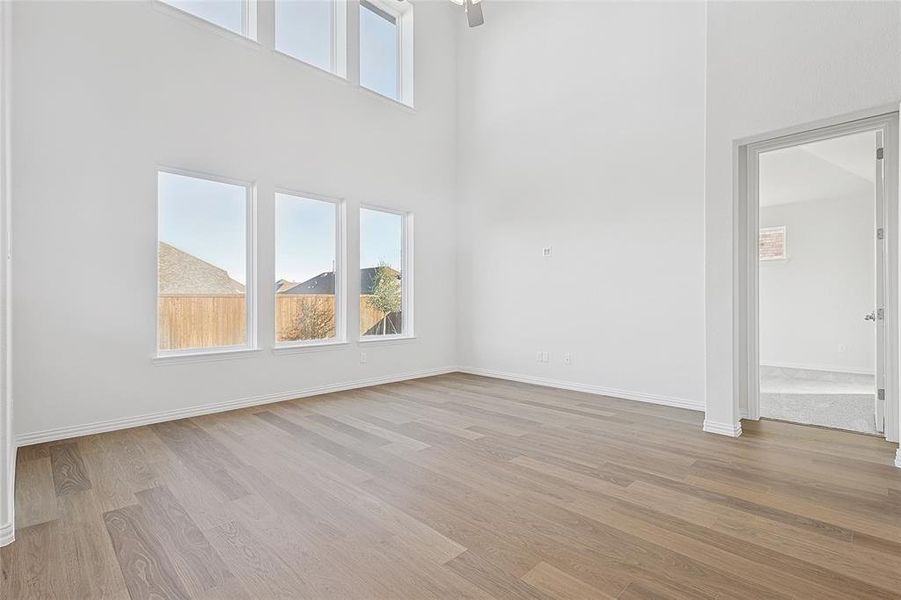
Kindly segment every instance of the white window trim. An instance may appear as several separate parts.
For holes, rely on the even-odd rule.
[[[197,25],[216,33],[224,33],[231,37],[236,37],[243,40],[252,42],[257,46],[259,42],[258,19],[258,0],[242,0],[242,31],[238,32],[208,20],[169,3],[164,0],[151,0],[153,7],[192,24]]]
[[[324,341],[311,341],[304,343],[280,344],[273,347],[270,351],[276,355],[286,355],[331,350],[338,350],[350,346],[349,342],[332,339]]]
[[[157,284],[154,305],[156,309],[156,327],[154,359],[160,361],[171,359],[210,357],[222,358],[231,354],[241,355],[259,350],[257,339],[257,322],[256,299],[257,282],[256,273],[256,260],[257,198],[255,182],[228,178],[208,173],[158,165],[155,171],[157,192],[156,197],[157,225],[157,233],[155,241],[157,259],[156,278]],[[161,172],[239,186],[246,188],[245,219],[245,267],[246,271],[245,292],[246,326],[246,343],[239,345],[170,350],[160,350],[159,345],[159,329],[160,325],[159,310],[159,262],[158,257],[160,238],[159,172]]]
[[[360,0],[358,10],[362,11],[366,3],[390,15],[395,19],[397,32],[397,84],[396,97],[387,96],[360,83],[359,87],[377,95],[410,107],[414,108],[414,34],[413,7],[409,0],[398,1],[394,0]],[[356,43],[358,54],[362,54],[362,46],[360,42],[360,34],[358,30]],[[358,60],[362,62],[362,57],[358,55]]]
[[[167,354],[155,356],[152,360],[154,364],[160,365],[218,361],[245,358],[261,352],[261,348],[225,347],[213,348],[201,353],[181,353]]]
[[[402,333],[389,335],[372,335],[366,336],[358,333],[358,342],[362,343],[399,341],[416,339],[414,324],[414,232],[413,228],[414,216],[412,212],[373,204],[361,204],[360,209],[370,210],[399,215],[403,218],[401,237],[401,272],[402,292],[401,297]],[[362,240],[361,213],[357,218],[358,232],[358,241]],[[358,273],[362,268],[358,259]],[[357,308],[359,317],[359,306]]]
[[[278,187],[273,192],[273,237],[276,254],[278,247],[278,211],[275,194],[287,195],[302,199],[314,200],[333,204],[335,208],[335,245],[335,321],[336,333],[335,337],[322,340],[307,340],[284,342],[277,341],[277,295],[272,293],[273,327],[273,351],[278,352],[303,349],[307,350],[320,349],[347,344],[346,326],[347,304],[346,282],[347,278],[346,261],[346,203],[343,199]],[[277,257],[273,255],[273,266]]]
[[[788,260],[787,235],[786,226],[774,226],[772,227],[761,227],[759,230],[759,236],[765,232],[773,232],[778,231],[782,233],[783,245],[783,252],[782,256],[774,257],[767,257],[759,256],[760,262],[784,262]],[[759,244],[759,237],[758,238],[758,246]]]
[[[336,77],[346,82],[347,77],[347,0],[331,0],[331,37],[330,60],[329,68],[324,68],[281,50],[276,46],[278,22],[275,11],[275,4],[281,0],[274,0],[272,7],[272,51],[278,55]]]

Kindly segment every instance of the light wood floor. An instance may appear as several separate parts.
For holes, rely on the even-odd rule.
[[[17,542],[1,550],[0,598],[324,598],[347,599],[513,598],[747,598],[901,598],[901,472],[890,466],[895,446],[872,437],[774,422],[746,423],[745,434],[737,441],[700,432],[701,413],[456,374],[241,410],[20,449],[17,476]]]

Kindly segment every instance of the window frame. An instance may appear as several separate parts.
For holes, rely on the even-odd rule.
[[[155,171],[157,224],[155,244],[156,266],[156,286],[155,305],[156,313],[155,352],[154,357],[158,360],[207,357],[216,358],[222,355],[239,354],[258,351],[256,298],[257,284],[257,270],[256,266],[257,248],[256,240],[257,218],[257,184],[253,181],[241,180],[198,171],[158,165]],[[160,297],[159,280],[159,245],[161,241],[161,220],[159,178],[160,173],[165,173],[220,183],[244,187],[246,191],[245,198],[245,325],[245,344],[236,345],[166,350],[160,349],[160,320],[159,301]]]
[[[273,276],[275,271],[278,248],[278,202],[275,194],[284,195],[307,200],[326,202],[334,205],[335,217],[335,337],[322,340],[303,340],[279,342],[277,335],[277,294],[273,292],[271,297],[273,320],[273,352],[347,345],[346,331],[347,317],[347,277],[345,244],[346,234],[346,204],[344,198],[338,198],[281,187],[276,187],[273,191]]]
[[[413,5],[407,0],[398,1],[378,0],[359,0],[359,14],[365,8],[385,18],[381,13],[388,15],[394,19],[397,33],[397,52],[396,63],[397,87],[395,97],[385,95],[378,91],[363,85],[361,81],[356,82],[360,88],[384,98],[403,104],[409,107],[414,107],[414,59],[413,42],[414,36]],[[358,26],[357,41],[358,65],[362,63],[362,51],[361,30]],[[358,23],[361,18],[358,14]]]
[[[291,1],[289,0],[272,0],[272,50],[278,54],[313,68],[346,80],[347,76],[347,0],[329,0],[332,8],[330,18],[330,63],[327,69],[312,63],[278,48],[278,31],[277,4],[282,1]]]
[[[199,25],[211,28],[211,31],[220,32],[225,32],[230,35],[235,35],[246,40],[259,43],[258,10],[258,0],[240,0],[242,7],[242,31],[236,31],[172,4],[166,0],[153,0],[154,5],[165,11],[170,11],[174,15]]]
[[[360,255],[363,237],[362,228],[362,210],[375,211],[397,215],[402,217],[401,241],[401,300],[402,330],[401,334],[379,335],[365,335],[357,331],[357,342],[362,343],[388,342],[400,340],[415,339],[414,316],[414,247],[413,238],[414,213],[411,211],[366,203],[361,203],[357,221],[358,233],[357,280],[363,267],[360,263]],[[362,294],[362,290],[358,290],[357,305],[357,310],[359,318],[359,298]]]
[[[759,262],[783,262],[788,260],[787,235],[787,227],[783,225],[781,226],[760,227],[758,235],[758,258]],[[760,240],[764,232],[781,232],[782,238],[782,256],[774,257],[764,257],[760,255]]]

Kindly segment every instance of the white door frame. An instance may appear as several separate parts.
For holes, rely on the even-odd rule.
[[[10,285],[11,261],[10,252],[11,146],[10,135],[11,113],[10,104],[12,7],[11,3],[0,0],[0,546],[11,543],[15,536],[14,499],[16,447],[13,438],[12,420],[13,416],[10,378],[11,324],[11,302]]]
[[[885,365],[885,438],[897,443],[899,435],[899,318],[901,314],[898,291],[899,275],[899,190],[898,105],[819,123],[805,128],[793,128],[736,142],[738,165],[736,185],[739,199],[736,228],[737,238],[736,242],[738,307],[736,318],[739,364],[739,406],[741,418],[759,420],[759,268],[758,245],[759,220],[758,191],[759,155],[764,152],[867,131],[882,131],[884,143],[883,169],[885,186],[883,198],[884,230],[885,343],[883,350]]]

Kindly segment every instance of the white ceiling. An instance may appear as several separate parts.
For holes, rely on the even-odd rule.
[[[768,152],[760,155],[760,206],[769,206],[821,199],[858,197],[867,201],[872,200],[876,166],[875,157],[875,132],[861,133]]]

